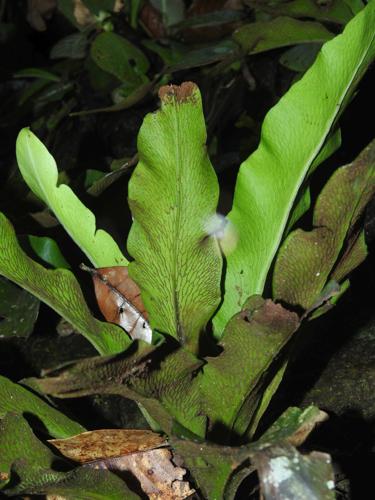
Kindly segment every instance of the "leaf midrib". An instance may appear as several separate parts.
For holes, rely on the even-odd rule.
[[[173,246],[173,274],[172,279],[174,308],[175,308],[174,314],[176,323],[176,330],[177,338],[184,344],[185,337],[180,318],[179,295],[177,286],[178,284],[178,261],[177,257],[179,254],[179,238],[181,230],[181,158],[180,135],[180,125],[179,114],[176,109],[178,105],[176,96],[174,98],[175,102],[173,104],[173,117],[175,125],[176,134],[175,135],[175,145],[176,167],[177,172],[176,203],[175,232]]]

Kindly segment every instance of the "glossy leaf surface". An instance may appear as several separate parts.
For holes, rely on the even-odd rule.
[[[214,321],[217,334],[221,334],[225,325],[232,315],[239,310],[247,298],[254,294],[262,294],[266,278],[284,232],[292,206],[301,185],[322,148],[333,124],[375,55],[374,25],[375,21],[375,4],[371,1],[346,27],[343,33],[325,44],[312,67],[305,73],[304,77],[293,86],[268,113],[263,123],[260,146],[242,165],[238,174],[233,205],[229,218],[239,231],[239,241],[236,248],[227,258],[227,267],[224,302]]]
[[[54,159],[39,139],[29,130],[29,129],[25,128],[20,131],[17,141],[16,150],[18,164],[23,177],[29,187],[54,213],[68,233],[95,266],[101,267],[113,265],[127,265],[127,261],[110,235],[104,231],[96,228],[95,217],[91,211],[87,209],[73,192],[70,187],[64,184],[57,186],[58,174],[57,167]]]
[[[28,238],[30,244],[32,248],[39,258],[52,266],[56,268],[70,268],[70,266],[62,254],[56,242],[52,238],[29,235]]]

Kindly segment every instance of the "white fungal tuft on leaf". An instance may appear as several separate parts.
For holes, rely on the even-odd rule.
[[[207,234],[215,237],[218,241],[221,249],[225,255],[229,255],[236,247],[238,242],[238,233],[235,227],[231,221],[221,214],[215,213],[206,220],[204,224],[204,229]]]

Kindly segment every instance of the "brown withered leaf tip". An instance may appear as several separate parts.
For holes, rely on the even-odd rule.
[[[176,85],[167,85],[160,88],[158,93],[159,97],[162,102],[168,102],[172,100],[178,103],[183,103],[193,98],[197,87],[195,83],[188,81],[190,82],[183,82],[180,86]]]
[[[70,459],[80,463],[84,463],[127,455],[134,453],[141,452],[157,448],[166,444],[165,439],[160,435],[149,430],[129,429],[100,429],[102,430],[89,431],[64,439],[53,439],[48,441],[59,450],[61,454]]]
[[[285,439],[294,446],[297,447],[304,443],[307,438],[316,426],[325,421],[328,420],[329,417],[327,413],[321,410],[320,410],[318,414],[308,421],[303,424],[290,436]]]

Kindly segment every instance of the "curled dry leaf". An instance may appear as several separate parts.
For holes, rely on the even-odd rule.
[[[48,441],[59,450],[61,454],[70,459],[80,463],[84,463],[117,457],[121,457],[138,452],[141,452],[154,449],[165,444],[165,439],[160,435],[149,430],[129,429],[103,429],[99,430],[84,432],[79,434],[65,439],[53,439]]]
[[[142,489],[151,500],[181,500],[191,496],[194,492],[187,481],[182,481],[183,477],[186,473],[185,469],[175,466],[172,461],[172,455],[170,451],[165,449],[155,449],[144,452],[140,452],[112,459],[103,460],[89,465],[96,468],[104,468],[113,471],[127,471],[132,473],[138,480]]]
[[[107,469],[113,471],[128,471],[137,478],[143,491],[153,500],[162,499],[183,500],[195,492],[190,487],[188,482],[182,480],[186,470],[173,464],[171,451],[161,447],[167,443],[162,436],[149,430],[127,429],[104,429],[86,432],[66,439],[53,439],[48,441],[54,446],[67,458],[93,468],[100,469]]]
[[[124,328],[129,335],[134,339],[140,339],[151,344],[152,336],[152,331],[148,321],[148,316],[143,303],[138,285],[129,277],[127,267],[121,266],[93,269],[81,264],[81,268],[90,272],[93,278],[96,296],[99,307],[103,315],[107,321],[117,324]]]

